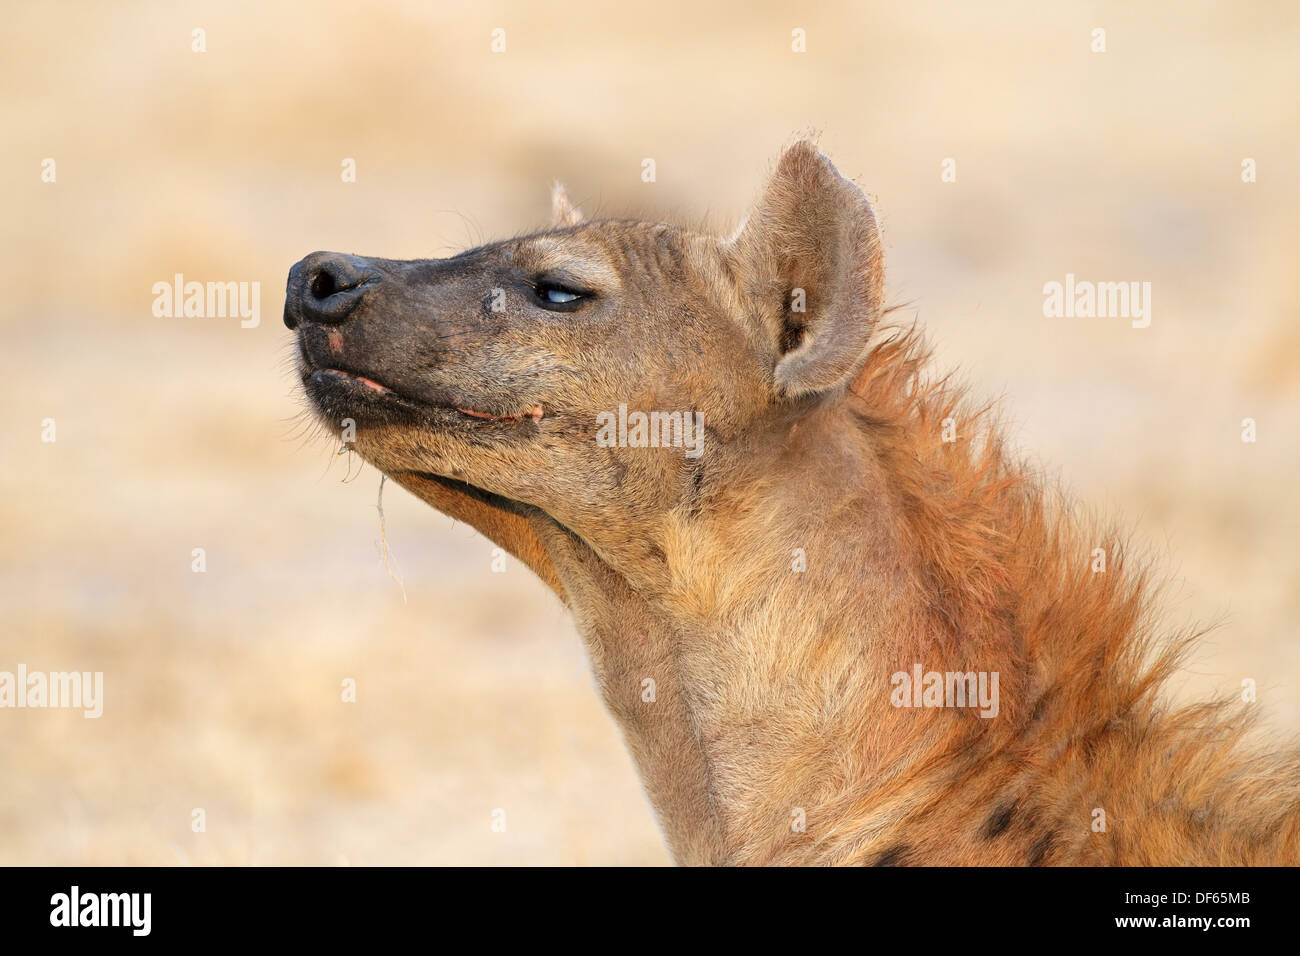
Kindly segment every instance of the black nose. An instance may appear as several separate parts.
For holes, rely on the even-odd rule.
[[[305,321],[336,325],[345,322],[355,309],[370,286],[378,282],[381,276],[377,269],[364,257],[330,252],[314,252],[291,267],[288,278],[284,316],[285,325],[292,330]]]

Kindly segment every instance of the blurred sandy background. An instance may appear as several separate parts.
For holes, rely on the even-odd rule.
[[[927,327],[941,358],[987,395],[1002,395],[1016,441],[1092,506],[1124,516],[1175,577],[1169,620],[1219,620],[1180,692],[1231,691],[1254,676],[1271,734],[1300,730],[1300,580],[1297,417],[1300,411],[1299,11],[1284,4],[1063,5],[682,3],[97,4],[4,4],[0,248],[0,408],[0,670],[104,670],[105,714],[97,722],[70,711],[0,711],[0,863],[662,863],[668,860],[618,735],[594,695],[579,641],[559,604],[519,565],[493,575],[490,543],[389,486],[388,537],[409,601],[378,556],[377,473],[336,456],[330,442],[295,439],[298,410],[280,312],[287,267],[315,248],[403,258],[432,256],[547,223],[549,181],[560,177],[587,211],[734,225],[782,144],[802,130],[820,130],[823,148],[876,199],[886,232],[891,296]],[[1042,285],[1070,272],[1083,279],[1152,282],[1153,325],[1136,331],[1123,319],[1044,319]],[[179,272],[196,281],[260,281],[262,321],[153,318],[151,285]],[[1240,442],[1240,419],[1258,420],[1258,444]],[[1108,53],[1090,53],[1090,30],[1106,28]],[[1258,161],[1258,183],[1241,183],[1242,157]],[[358,681],[358,703],[340,703],[342,679]],[[657,160],[658,182],[640,182],[641,158]],[[489,52],[492,28],[506,28],[507,52]],[[806,29],[808,53],[791,53],[792,28]],[[957,159],[957,183],[939,181],[944,157]],[[190,572],[193,547],[206,548],[207,573]],[[206,29],[207,53],[191,53],[192,28]],[[57,160],[57,183],[40,182],[43,158]],[[356,159],[358,182],[340,182],[343,158]],[[57,420],[57,442],[39,441],[45,417]],[[207,811],[206,833],[190,832],[194,807]],[[493,809],[506,810],[507,832],[491,832]]]

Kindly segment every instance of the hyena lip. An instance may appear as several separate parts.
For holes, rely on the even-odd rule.
[[[539,403],[517,415],[499,415],[465,408],[458,406],[452,406],[457,411],[464,415],[477,419],[499,421],[508,424],[512,424],[524,419],[530,419],[538,423],[545,415],[543,405]]]
[[[304,382],[319,405],[323,405],[322,397],[333,399],[352,396],[373,403],[378,400],[411,407],[443,411],[456,411],[460,416],[478,421],[498,422],[504,424],[516,424],[526,419],[537,423],[546,415],[543,405],[538,403],[522,412],[513,414],[497,414],[474,409],[455,404],[433,403],[412,398],[367,376],[337,368],[305,369]]]
[[[320,376],[324,378],[337,378],[344,382],[352,382],[381,395],[398,395],[393,390],[365,376],[358,375],[339,369],[328,368],[318,370],[312,373],[312,377]]]

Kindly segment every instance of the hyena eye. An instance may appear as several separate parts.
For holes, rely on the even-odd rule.
[[[588,293],[553,282],[547,281],[538,281],[534,287],[538,304],[554,311],[571,311],[579,306],[585,300],[590,297]]]

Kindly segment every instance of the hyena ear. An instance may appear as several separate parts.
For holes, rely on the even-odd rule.
[[[571,227],[581,224],[584,220],[584,216],[580,208],[572,203],[563,184],[557,181],[553,183],[551,196],[553,225],[557,228]]]
[[[833,164],[808,141],[800,141],[785,151],[759,202],[729,244],[745,295],[776,355],[774,382],[778,394],[791,398],[828,391],[849,382],[860,369],[867,355],[867,343],[881,311],[883,296],[882,241],[871,205],[859,188],[839,175]]]

